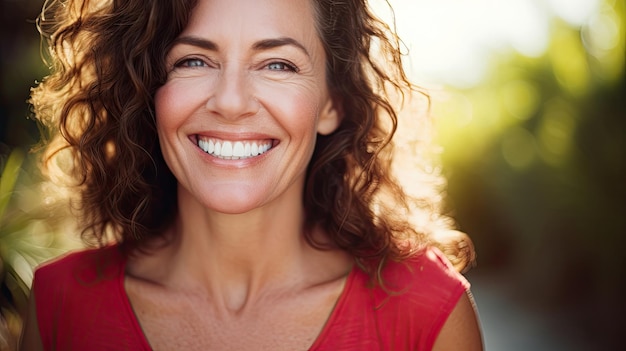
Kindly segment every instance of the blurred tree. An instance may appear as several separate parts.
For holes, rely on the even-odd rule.
[[[35,20],[43,4],[43,0],[0,0],[0,143],[5,143],[12,147],[29,147],[38,141],[38,129],[36,123],[29,118],[29,108],[27,102],[30,87],[35,84],[35,80],[45,76],[46,69],[41,59],[39,36],[35,24]]]
[[[444,147],[443,162],[448,175],[450,206],[462,227],[474,239],[479,255],[479,270],[507,270],[521,299],[546,309],[570,316],[584,334],[598,345],[614,348],[621,336],[626,294],[626,256],[623,251],[626,246],[626,134],[625,30],[624,1],[605,1],[600,10],[582,28],[572,28],[558,20],[553,23],[552,38],[548,52],[542,57],[505,56],[492,66],[492,74],[481,86],[454,92],[434,110],[440,118],[440,142]]]
[[[39,132],[36,123],[31,119],[27,101],[30,87],[47,73],[41,59],[39,37],[35,24],[35,19],[42,5],[43,0],[0,0],[0,350],[13,350],[16,346],[32,276],[32,267],[44,260],[60,254],[71,246],[64,238],[58,235],[68,214],[65,205],[57,203],[42,190],[48,186],[38,175],[33,155],[26,151],[39,140]]]
[[[550,48],[544,56],[536,58],[503,54],[492,67],[492,75],[479,86],[465,90],[450,90],[446,100],[435,100],[433,112],[439,119],[439,142],[444,146],[443,163],[449,179],[449,197],[453,215],[474,240],[479,254],[479,268],[474,272],[501,269],[509,273],[517,291],[524,299],[547,309],[563,311],[606,350],[620,337],[621,318],[626,312],[622,300],[626,293],[625,233],[626,229],[626,120],[624,99],[626,95],[625,66],[625,6],[623,0],[604,0],[601,9],[581,28],[573,28],[561,22],[554,21]],[[23,151],[38,141],[37,123],[29,119],[28,96],[30,87],[47,72],[40,58],[40,44],[34,21],[44,0],[0,0],[0,206],[0,310],[8,323],[8,329],[14,336],[20,327],[16,311],[21,308],[30,278],[32,265],[71,246],[55,241],[68,235],[53,235],[66,227],[50,219],[69,218],[65,208],[59,208],[39,191],[46,186],[37,175],[30,156]]]

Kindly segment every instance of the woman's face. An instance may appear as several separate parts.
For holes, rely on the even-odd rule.
[[[172,47],[167,60],[168,77],[166,83],[156,92],[155,101],[158,133],[162,152],[169,167],[179,182],[179,201],[193,201],[215,211],[226,213],[243,213],[289,196],[299,197],[302,191],[306,169],[313,152],[317,133],[329,134],[337,127],[339,120],[338,112],[327,88],[325,72],[325,54],[316,30],[311,0],[200,0],[192,13],[189,23]]]

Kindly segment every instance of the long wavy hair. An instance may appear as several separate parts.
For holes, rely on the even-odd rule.
[[[58,174],[78,189],[76,201],[79,210],[82,235],[85,242],[101,246],[116,241],[129,252],[151,238],[160,236],[176,216],[176,180],[164,162],[158,142],[154,112],[154,93],[166,81],[165,58],[173,41],[185,27],[197,0],[160,1],[147,0],[48,0],[37,23],[47,48],[47,59],[52,73],[32,90],[31,99],[35,116],[44,127],[43,169],[51,176]],[[470,241],[462,235],[437,241],[428,226],[415,227],[408,215],[415,208],[391,172],[393,149],[392,138],[398,126],[398,114],[392,103],[393,98],[417,91],[403,72],[401,42],[391,27],[373,15],[366,0],[312,0],[314,5],[318,33],[325,48],[327,59],[327,81],[330,89],[342,103],[343,119],[338,129],[328,136],[319,136],[314,154],[308,168],[304,196],[307,229],[319,225],[327,232],[335,246],[352,254],[363,269],[372,274],[379,272],[387,260],[404,260],[426,245],[437,244],[460,270],[472,261],[474,253]],[[439,195],[421,199],[417,210],[427,212],[423,218],[442,224]],[[313,239],[305,229],[308,241],[321,249],[325,248]],[[457,233],[439,225],[436,230]],[[435,182],[423,186],[437,186]]]

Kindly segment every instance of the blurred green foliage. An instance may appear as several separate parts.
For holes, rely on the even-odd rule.
[[[11,350],[15,348],[22,323],[22,317],[26,308],[29,288],[32,280],[32,268],[41,262],[63,253],[70,247],[75,247],[75,243],[62,234],[67,227],[68,210],[66,204],[58,203],[47,189],[52,189],[41,177],[36,166],[36,155],[28,151],[38,140],[38,125],[31,119],[27,101],[31,86],[45,75],[46,68],[41,59],[39,38],[34,22],[43,1],[28,1],[0,0],[0,194],[0,350]]]
[[[449,182],[449,208],[463,229],[469,233],[477,246],[479,266],[476,272],[506,271],[520,299],[550,310],[565,310],[579,323],[580,331],[601,345],[617,342],[622,329],[620,321],[626,310],[623,298],[626,294],[626,108],[625,52],[626,32],[625,6],[623,1],[604,1],[598,12],[581,28],[573,28],[556,19],[552,24],[552,35],[549,48],[542,57],[531,58],[513,54],[496,56],[489,77],[479,86],[464,90],[451,90],[445,98],[435,102],[434,113],[438,118],[439,142],[444,147],[443,162]]]
[[[36,124],[33,120],[28,118],[30,113],[27,101],[30,91],[30,87],[34,85],[36,80],[41,80],[47,72],[47,67],[42,63],[39,36],[35,24],[35,20],[43,4],[43,0],[0,0],[0,143],[14,147],[28,148],[38,140],[38,129]]]
[[[26,310],[29,289],[32,281],[33,268],[38,264],[61,254],[69,249],[77,246],[76,241],[64,233],[71,232],[72,227],[67,204],[57,199],[50,190],[52,186],[40,177],[33,162],[22,149],[16,147],[13,151],[0,157],[0,307],[0,350],[11,349],[21,329],[22,317]]]
[[[626,150],[626,80],[625,76],[626,30],[625,3],[620,0],[605,0],[597,13],[582,27],[574,28],[558,20],[553,21],[550,47],[543,56],[530,58],[506,52],[494,57],[490,76],[479,85],[470,89],[448,89],[444,97],[434,96],[433,113],[438,119],[438,141],[444,148],[442,161],[448,180],[449,209],[460,225],[474,239],[478,254],[478,266],[472,274],[487,274],[494,271],[506,271],[516,291],[530,303],[550,309],[569,310],[572,318],[580,322],[581,332],[608,345],[619,337],[622,316],[626,314],[623,299],[626,294]],[[2,295],[0,305],[9,333],[15,334],[19,328],[18,311],[22,309],[32,274],[32,266],[71,247],[67,233],[71,233],[63,219],[69,217],[68,210],[45,195],[46,184],[38,174],[34,155],[26,151],[38,140],[36,123],[29,119],[27,100],[30,88],[47,71],[40,58],[40,43],[34,22],[43,0],[0,0],[0,170],[2,174],[0,189],[0,271]]]

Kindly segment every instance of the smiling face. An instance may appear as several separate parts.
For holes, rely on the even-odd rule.
[[[313,152],[317,133],[330,134],[339,124],[339,114],[328,91],[325,72],[325,54],[315,27],[314,11],[309,0],[200,0],[193,11],[188,25],[175,42],[167,57],[168,79],[156,93],[155,102],[158,134],[164,158],[179,183],[179,201],[188,201],[218,212],[229,213],[242,213],[261,207],[279,199],[300,200],[306,169]]]

